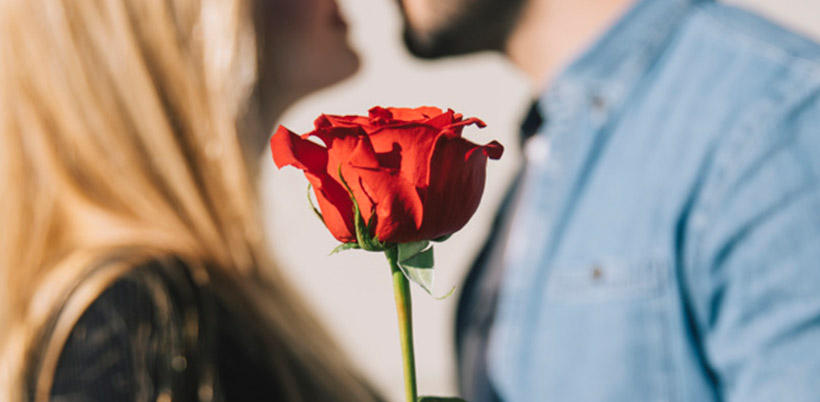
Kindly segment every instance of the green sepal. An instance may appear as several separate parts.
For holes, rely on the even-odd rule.
[[[464,399],[456,397],[438,397],[426,396],[422,396],[417,399],[418,402],[467,402]]]
[[[322,214],[314,204],[311,195],[312,184],[308,184],[307,189],[307,198],[310,206],[317,217],[321,220],[324,225],[325,223]]]
[[[360,248],[369,251],[384,251],[387,247],[383,244],[375,237],[370,235],[370,233],[375,222],[373,218],[375,214],[371,214],[371,218],[369,224],[365,224],[359,205],[350,187],[342,175],[341,163],[338,168],[338,173],[340,180],[347,191],[353,204],[354,220],[354,227],[355,229],[357,242]]]
[[[343,243],[333,249],[329,255],[333,255],[338,253],[344,251],[351,249],[360,249],[358,243]]]
[[[370,234],[375,232],[376,224],[376,219],[377,215],[376,215],[375,211],[371,211],[371,215],[369,220],[366,226],[366,233],[368,237]],[[380,241],[377,237],[373,236],[371,240],[381,248],[373,251],[382,251],[388,248],[385,244],[380,242]],[[362,217],[361,222],[364,222]]]
[[[449,239],[452,235],[453,234],[448,234],[434,239],[431,241],[436,242],[443,242]]]

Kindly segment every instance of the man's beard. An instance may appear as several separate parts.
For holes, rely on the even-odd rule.
[[[434,59],[483,51],[503,51],[508,38],[518,20],[527,0],[436,0],[440,2],[446,1],[460,3],[451,7],[454,11],[446,12],[446,21],[427,31],[423,32],[414,29],[405,17],[404,28],[404,42],[409,51],[417,57],[427,59]]]

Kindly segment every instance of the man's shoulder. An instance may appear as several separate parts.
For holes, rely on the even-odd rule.
[[[657,97],[668,97],[670,93],[676,94],[674,105],[696,122],[701,121],[703,127],[712,127],[704,135],[725,138],[735,132],[741,141],[755,140],[756,133],[763,134],[784,121],[797,118],[798,111],[817,102],[820,92],[820,44],[798,33],[783,27],[772,21],[734,6],[711,2],[703,2],[694,8],[669,46],[663,60],[656,66],[662,84],[652,89]]]
[[[684,128],[692,146],[690,151],[702,156],[703,166],[709,172],[701,172],[705,208],[716,208],[724,200],[736,198],[747,202],[741,188],[756,188],[753,198],[763,200],[762,193],[779,195],[816,185],[816,177],[820,177],[820,98],[820,44],[758,15],[730,5],[706,2],[696,7],[685,23],[665,59],[659,66],[663,84],[651,89],[653,99],[670,98],[668,114],[684,118],[670,121]]]
[[[820,175],[820,119],[820,44],[764,18],[730,5],[703,2],[692,9],[655,64],[633,108],[629,109],[627,118],[621,121],[644,121],[649,133],[664,133],[660,138],[668,139],[669,149],[687,154],[697,167],[690,170],[697,173],[703,197],[718,201],[735,193],[738,183],[746,181],[766,161],[778,167],[767,171],[798,172],[808,179]],[[765,187],[773,192],[789,183],[780,179],[765,181]],[[682,150],[678,138],[687,138],[686,145]],[[646,116],[664,116],[652,119]],[[623,124],[630,129],[634,126]]]
[[[687,32],[692,39],[709,42],[722,52],[741,54],[750,58],[758,58],[762,61],[777,63],[792,68],[796,74],[820,75],[820,43],[802,34],[752,12],[738,7],[721,3],[707,2],[696,7],[687,24]]]

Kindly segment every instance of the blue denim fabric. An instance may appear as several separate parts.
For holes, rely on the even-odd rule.
[[[504,274],[495,324],[489,339],[489,379],[505,401],[624,401],[768,401],[820,401],[820,46],[744,11],[707,1],[643,0],[559,76],[540,101],[547,121],[525,147],[527,159],[521,196],[513,210],[513,230],[503,258]]]

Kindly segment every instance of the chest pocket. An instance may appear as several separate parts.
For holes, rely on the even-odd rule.
[[[648,258],[631,261],[615,258],[602,258],[573,263],[559,264],[550,272],[546,296],[548,300],[555,302],[578,303],[588,303],[611,302],[650,299],[660,294],[669,266],[668,262],[659,258],[652,259]]]
[[[539,389],[545,396],[542,400],[554,400],[588,402],[599,401],[661,401],[668,397],[672,385],[668,362],[670,358],[668,347],[670,340],[668,290],[668,260],[644,258],[631,261],[617,258],[584,259],[558,264],[550,271],[532,331],[527,339],[527,359],[529,372],[541,373]]]

